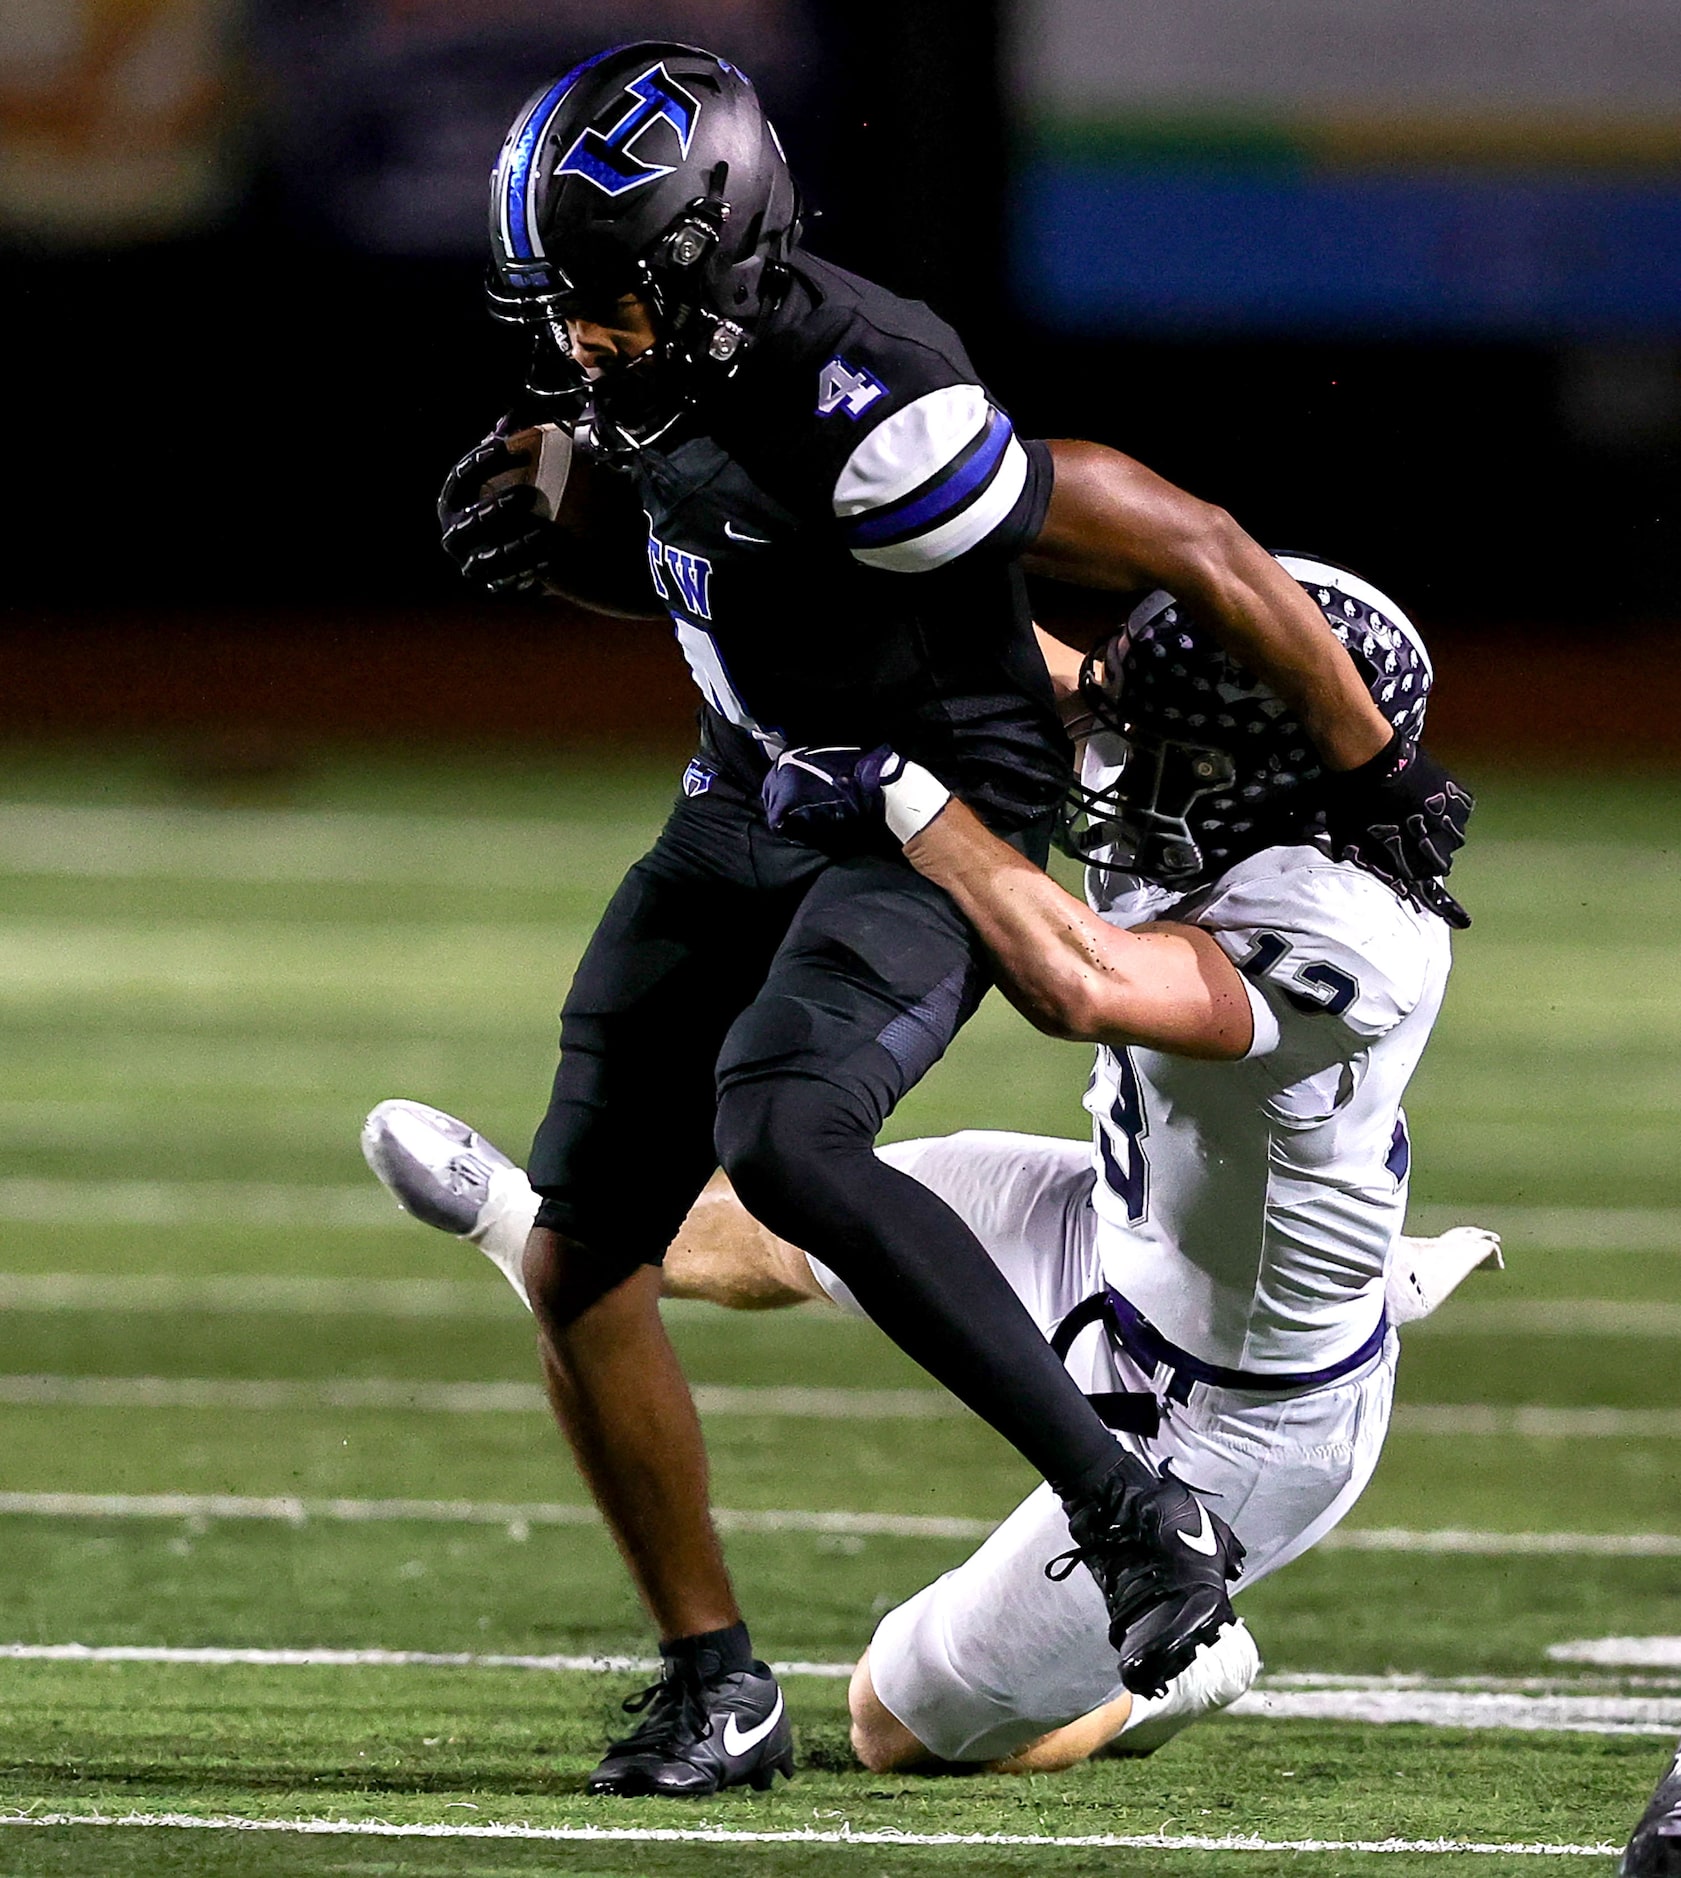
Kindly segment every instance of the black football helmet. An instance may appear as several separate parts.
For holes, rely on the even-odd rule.
[[[783,264],[800,231],[800,200],[776,135],[746,75],[716,54],[681,44],[649,40],[600,52],[532,96],[513,124],[492,176],[490,199],[491,266],[488,287],[492,314],[530,329],[534,340],[532,391],[589,401],[598,443],[609,450],[642,446],[662,434],[708,385],[729,377],[779,296]],[[649,352],[587,386],[566,345],[566,318],[605,319],[628,292],[650,304],[658,340]]]
[[[1322,774],[1314,744],[1284,702],[1229,656],[1169,593],[1156,591],[1135,608],[1121,631],[1087,657],[1081,676],[1081,693],[1094,721],[1082,776],[1070,796],[1061,838],[1065,850],[1081,860],[1177,888],[1190,888],[1267,846],[1310,840],[1324,828]],[[1360,577],[1318,558],[1286,553],[1276,557],[1317,603],[1333,632],[1348,650],[1388,722],[1410,740],[1420,736],[1434,671],[1418,631],[1395,603]]]

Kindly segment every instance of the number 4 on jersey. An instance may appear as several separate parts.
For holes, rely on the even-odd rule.
[[[836,355],[820,369],[817,414],[825,417],[839,410],[854,421],[878,399],[886,394],[886,387],[869,372],[852,367],[843,357]]]

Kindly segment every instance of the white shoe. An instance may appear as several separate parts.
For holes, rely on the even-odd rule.
[[[463,1121],[415,1100],[389,1099],[377,1105],[364,1123],[360,1141],[366,1162],[403,1209],[425,1223],[477,1245],[491,1259],[529,1308],[522,1271],[523,1248],[538,1206],[538,1198],[520,1167]]]
[[[1108,1756],[1137,1758],[1152,1754],[1178,1733],[1200,1720],[1229,1706],[1250,1689],[1262,1665],[1254,1639],[1241,1618],[1222,1629],[1211,1644],[1201,1646],[1191,1664],[1170,1682],[1165,1693],[1157,1698],[1134,1695],[1131,1716],[1119,1735],[1101,1751]]]
[[[1434,1238],[1397,1236],[1386,1276],[1386,1307],[1389,1321],[1397,1326],[1426,1317],[1436,1310],[1472,1271],[1505,1269],[1499,1235],[1478,1227],[1458,1227]]]

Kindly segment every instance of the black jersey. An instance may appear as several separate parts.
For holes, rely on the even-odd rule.
[[[1013,828],[1051,807],[1069,782],[1069,753],[1031,628],[1017,556],[1038,534],[1049,498],[1051,467],[1044,445],[1023,443],[980,383],[955,333],[928,310],[801,253],[787,295],[730,384],[682,430],[639,453],[633,471],[648,522],[650,573],[705,700],[711,748],[747,781],[783,748],[805,744],[890,745],[921,762],[997,824]]]

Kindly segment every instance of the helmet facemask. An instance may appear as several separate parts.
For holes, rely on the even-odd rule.
[[[1128,722],[1121,702],[1128,637],[1125,631],[1085,655],[1078,688],[1092,719],[1085,770],[1065,800],[1059,840],[1064,851],[1092,866],[1141,876],[1168,886],[1192,884],[1208,870],[1192,821],[1198,801],[1231,789],[1237,773],[1230,754],[1214,745],[1155,737]]]
[[[512,296],[493,268],[486,287],[493,316],[528,333],[531,344],[526,390],[533,397],[573,405],[572,417],[591,416],[598,446],[608,455],[644,448],[665,434],[705,390],[707,380],[695,370],[697,343],[714,365],[727,364],[739,349],[740,329],[701,308],[693,294],[696,283],[672,280],[670,270],[639,266],[629,277],[620,272],[612,281]],[[645,304],[656,335],[654,343],[634,358],[613,362],[592,380],[574,357],[566,323],[572,319],[613,326],[625,295],[633,294]],[[683,252],[705,253],[690,241]]]

